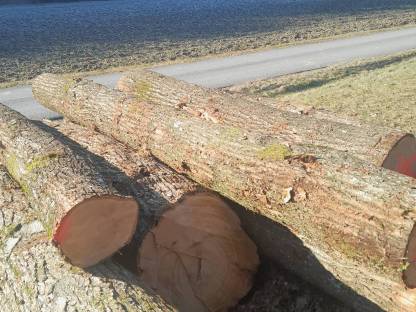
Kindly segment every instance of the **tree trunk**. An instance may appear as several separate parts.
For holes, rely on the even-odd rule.
[[[57,129],[56,133],[62,135],[85,148],[85,152],[94,155],[94,163],[98,165],[102,162],[109,164],[119,169],[136,183],[136,197],[141,205],[141,226],[137,238],[144,237],[144,228],[152,228],[169,206],[181,203],[180,199],[190,193],[201,194],[200,186],[162,164],[149,155],[143,155],[121,143],[109,137],[75,124],[66,120],[60,121],[45,121],[48,125]],[[270,272],[268,255],[274,253],[275,257],[280,253],[285,256],[296,247],[297,256],[293,259],[292,263],[306,265],[309,270],[320,271],[321,280],[332,284],[338,292],[350,292],[350,302],[356,302],[357,307],[363,301],[356,296],[327,272],[293,234],[278,224],[253,213],[234,203],[228,202],[240,218],[244,228],[260,247],[259,251],[265,256],[261,274],[268,274],[264,278],[260,276],[256,277],[261,279],[261,285],[265,279],[268,284],[274,285],[276,279],[280,280],[279,285],[283,285],[284,289],[274,289],[271,295],[269,289],[259,289],[259,284],[255,285],[254,296],[245,299],[241,307],[244,310],[246,304],[253,309],[260,307],[256,297],[260,293],[268,294],[268,301],[280,298],[276,308],[287,309],[286,300],[281,300],[289,291],[291,300],[304,302],[305,293],[312,292],[313,296],[305,296],[310,298],[307,304],[320,306],[331,311],[351,311],[318,292],[313,287],[292,279],[283,272]],[[138,247],[128,250],[124,249],[117,258],[124,263],[128,260],[135,259]],[[275,241],[279,239],[284,241],[290,247],[285,250],[275,249]],[[122,173],[108,172],[110,175],[118,177]],[[134,270],[137,262],[131,262],[130,267]],[[292,291],[300,287],[302,291]],[[305,252],[301,256],[300,252]]]
[[[182,311],[224,311],[236,305],[240,299],[246,295],[251,288],[259,262],[256,246],[242,229],[239,218],[218,195],[203,190],[199,187],[174,173],[168,168],[164,168],[154,160],[144,158],[111,139],[68,123],[51,122],[58,125],[59,132],[53,131],[50,127],[46,128],[66,144],[73,147],[83,153],[83,157],[93,159],[96,166],[106,176],[110,176],[121,185],[126,185],[122,179],[137,180],[137,185],[133,189],[135,195],[140,189],[146,197],[136,196],[141,205],[141,220],[134,240],[122,253],[119,260],[130,266],[131,270],[138,272],[143,281],[169,302]],[[179,196],[169,200],[173,190],[177,190]],[[89,148],[92,153],[82,149]],[[76,146],[79,142],[83,147]],[[64,135],[70,136],[72,140]]]
[[[234,96],[218,90],[211,90],[187,83],[149,71],[142,70],[125,75],[118,82],[118,89],[131,95],[141,101],[150,101],[184,110],[193,115],[215,122],[238,128],[254,129],[267,136],[275,136],[280,138],[288,144],[295,143],[317,145],[341,151],[348,151],[351,156],[416,178],[416,141],[413,135],[385,127],[363,124],[357,121],[326,112],[307,108],[295,107],[287,103],[279,104],[275,101],[261,98],[261,102],[250,96]]]
[[[333,148],[317,139],[332,135],[331,130],[341,133],[340,128],[350,129],[350,125],[340,124],[334,129],[323,126],[318,132],[290,133],[294,126],[282,127],[271,136],[250,127],[251,122],[239,122],[232,126],[199,116],[193,116],[181,110],[149,101],[138,101],[119,92],[88,81],[71,81],[47,74],[39,77],[34,81],[33,88],[34,95],[41,103],[74,121],[94,128],[121,141],[134,148],[143,148],[176,170],[185,173],[194,180],[216,191],[253,211],[288,227],[302,241],[276,239],[272,232],[263,231],[264,237],[259,237],[259,241],[269,243],[262,248],[287,267],[296,267],[299,274],[361,311],[373,311],[378,309],[372,302],[389,311],[414,311],[416,307],[416,292],[405,287],[402,278],[402,272],[409,287],[413,287],[415,275],[414,249],[406,250],[407,242],[411,247],[415,241],[412,232],[415,217],[414,202],[416,192],[414,179],[380,168],[360,159],[341,146]],[[286,122],[291,125],[299,123],[308,124],[307,116],[297,118],[287,113]],[[351,303],[351,290],[365,297]],[[334,277],[346,286],[334,288]],[[253,110],[252,119],[259,120],[268,116],[257,116]],[[316,260],[321,264],[322,270],[314,270]],[[310,249],[309,260],[302,248]],[[328,270],[331,274],[323,282],[322,278]],[[361,133],[364,141],[367,133]]]
[[[130,241],[136,228],[138,212],[137,202],[132,198],[123,195],[113,188],[111,184],[100,175],[89,161],[80,157],[72,150],[35,125],[20,114],[0,104],[0,144],[6,166],[13,178],[18,182],[29,199],[30,203],[35,207],[37,216],[43,223],[49,234],[72,264],[82,267],[89,267],[110,256]]]
[[[112,311],[174,311],[172,307],[168,305],[150,289],[144,288],[135,276],[110,259],[90,268],[87,272],[72,266],[64,261],[55,247],[49,242],[47,230],[37,218],[37,210],[29,205],[23,193],[9,176],[5,168],[0,165],[0,305],[3,311]]]

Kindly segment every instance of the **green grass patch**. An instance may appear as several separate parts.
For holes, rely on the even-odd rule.
[[[292,156],[292,151],[287,146],[280,144],[271,144],[258,152],[258,157],[263,160],[272,160],[279,161],[284,160],[289,157]]]

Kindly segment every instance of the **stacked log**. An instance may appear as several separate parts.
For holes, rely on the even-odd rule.
[[[146,158],[103,136],[91,131],[87,131],[68,122],[57,123],[59,132],[53,131],[54,135],[64,142],[80,151],[84,158],[91,158],[104,175],[112,176],[117,183],[123,184],[123,172],[116,172],[121,168],[129,178],[136,180],[136,184],[132,186],[137,199],[141,205],[141,218],[134,241],[117,258],[132,270],[138,272],[143,281],[174,306],[182,311],[223,311],[236,305],[240,299],[246,295],[251,288],[259,260],[256,247],[241,227],[239,219],[233,211],[216,195],[203,190],[195,184],[176,174],[153,159]],[[104,159],[96,155],[105,155]],[[90,152],[82,149],[87,148]]]
[[[179,203],[186,193],[198,191],[200,186],[162,164],[152,157],[144,155],[109,137],[65,120],[50,121],[46,123],[55,129],[96,156],[94,163],[100,163],[100,159],[118,169],[135,181],[136,196],[141,204],[141,230],[146,223],[152,227],[157,222],[158,216],[165,211],[166,203],[174,205]],[[299,304],[304,307],[305,295],[308,299],[306,304],[320,308],[327,308],[333,311],[350,311],[347,307],[343,308],[339,303],[315,291],[315,287],[296,279],[264,257],[252,291],[235,309],[239,311],[245,311],[248,306],[250,311],[255,311],[264,307],[284,310],[288,306],[287,299],[292,300],[293,307],[299,308]],[[259,247],[259,253],[265,254],[264,246],[268,248],[273,247],[273,243],[264,241],[265,238],[269,238],[273,241],[278,239],[287,242],[288,246],[302,243],[282,227],[277,224],[247,210],[243,207],[234,204],[231,206],[242,222],[243,227]],[[124,250],[116,258],[126,264],[126,260],[136,259],[137,255],[129,253],[138,249]],[[320,265],[316,260],[315,263],[316,267],[307,267],[313,270],[318,270]],[[136,267],[137,263],[132,261],[131,266],[132,271]],[[311,264],[311,254],[307,264]],[[299,258],[304,256],[297,254]],[[305,246],[303,251],[307,252]],[[286,255],[286,251],[281,251]]]
[[[289,103],[281,103],[265,98],[258,99],[248,96],[234,96],[218,90],[210,90],[149,71],[143,70],[126,74],[116,84],[118,89],[131,95],[139,101],[149,101],[183,110],[192,115],[218,123],[226,124],[232,127],[252,129],[267,136],[272,136],[277,133],[278,138],[289,144],[318,145],[341,151],[346,151],[352,156],[371,163],[416,178],[416,141],[413,135],[397,130],[386,127],[364,124],[356,120],[324,111],[311,108],[294,106]]]
[[[38,211],[28,203],[25,195],[10,177],[5,167],[0,164],[0,273],[0,305],[3,311],[106,311],[114,312],[123,311],[175,311],[173,307],[167,304],[149,288],[145,287],[135,276],[111,260],[104,261],[97,265],[90,268],[87,272],[72,266],[63,259],[56,248],[49,241],[47,230],[41,222],[37,219]]]
[[[385,161],[394,146],[409,137],[410,145],[414,139],[408,135],[390,136],[383,129],[369,137],[366,132],[352,124],[315,120],[310,116],[301,116],[288,112],[268,112],[280,117],[272,125],[276,130],[270,134],[253,126],[253,119],[260,126],[262,120],[268,120],[269,116],[263,116],[253,110],[244,118],[240,111],[228,112],[225,117],[212,118],[210,114],[190,114],[184,110],[160,104],[158,100],[150,100],[145,97],[139,100],[89,81],[71,81],[52,75],[43,75],[34,80],[33,93],[42,104],[76,122],[96,129],[134,148],[145,149],[174,169],[184,173],[196,181],[241,204],[251,210],[285,226],[301,240],[302,244],[275,238],[274,234],[264,229],[262,238],[263,248],[271,257],[360,311],[376,311],[379,307],[392,311],[413,311],[416,306],[416,293],[406,287],[402,279],[402,272],[409,288],[413,287],[415,265],[413,249],[405,247],[413,245],[415,183],[413,179],[378,167],[375,160]],[[323,270],[313,270],[316,259],[322,266]],[[309,249],[310,253],[299,252],[299,244]],[[221,118],[236,121],[232,123],[221,122]],[[143,94],[148,94],[147,86]],[[375,156],[367,156],[373,151]]]
[[[44,131],[20,114],[0,104],[0,150],[6,166],[10,174],[19,184],[28,197],[30,204],[34,207],[38,218],[47,230],[50,237],[72,264],[83,268],[91,266],[109,257],[130,241],[136,229],[138,214],[138,207],[136,201],[131,197],[119,192],[101,175],[87,159],[80,157],[76,152],[57,140],[50,134]]]
[[[253,276],[257,269],[259,262],[255,246],[242,229],[239,218],[221,199],[208,193],[199,193],[186,196],[168,210],[161,218],[158,224],[146,235],[140,248],[138,259],[138,269],[143,280],[169,302],[180,308],[181,311],[226,311],[236,305],[248,292],[251,288],[253,283]]]

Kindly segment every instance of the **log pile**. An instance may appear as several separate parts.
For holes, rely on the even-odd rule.
[[[107,260],[90,268],[88,272],[73,267],[61,257],[58,250],[49,243],[47,228],[37,219],[38,213],[37,208],[31,206],[18,186],[10,177],[4,166],[0,164],[0,305],[3,311],[107,311],[115,312],[122,311],[174,311],[174,308],[166,303],[154,292],[137,279],[137,277],[112,260]]]
[[[143,281],[183,311],[221,311],[236,304],[251,288],[253,276],[258,266],[258,258],[256,248],[241,229],[238,218],[217,196],[202,189],[195,183],[176,173],[153,158],[138,153],[107,137],[67,121],[48,123],[58,130],[57,135],[65,136],[67,145],[76,144],[89,151],[84,151],[84,157],[95,155],[103,155],[94,159],[94,163],[102,167],[114,166],[134,181],[135,196],[140,203],[141,209],[140,225],[133,242],[118,258],[132,270],[137,272]],[[176,261],[158,261],[159,255],[163,255],[165,259],[175,257]],[[173,276],[160,275],[154,276],[162,272],[169,273]],[[117,176],[117,172],[107,172],[108,175]],[[190,205],[182,205],[189,200],[194,202]],[[169,241],[159,241],[163,239],[167,235]],[[158,241],[155,246],[153,237]],[[196,294],[190,293],[190,287]],[[155,233],[163,233],[162,237]],[[179,283],[173,284],[172,279]]]
[[[376,311],[380,308],[392,311],[414,311],[416,306],[416,294],[411,288],[415,287],[414,236],[413,232],[415,213],[413,205],[416,195],[414,179],[386,169],[394,170],[414,177],[414,136],[390,129],[366,126],[356,123],[342,123],[339,119],[327,117],[321,118],[322,114],[298,114],[282,109],[271,110],[265,106],[253,108],[252,102],[221,94],[218,108],[215,100],[205,101],[211,91],[187,89],[185,98],[175,99],[175,92],[165,91],[163,78],[145,80],[138,85],[138,96],[133,96],[87,81],[77,81],[43,74],[34,81],[33,92],[38,101],[77,123],[99,131],[118,140],[135,149],[150,153],[175,170],[184,174],[206,187],[216,191],[258,214],[287,227],[288,231],[300,239],[301,243],[280,238],[268,228],[263,228],[254,240],[266,254],[360,311]],[[195,112],[192,103],[201,103],[202,110]],[[322,265],[317,271],[316,261]],[[214,110],[209,107],[214,102]]]
[[[57,134],[62,135],[87,151],[91,155],[95,155],[94,161],[97,165],[104,162],[118,169],[134,181],[135,196],[141,204],[141,220],[150,226],[157,223],[158,216],[164,212],[167,205],[176,205],[185,194],[199,192],[200,186],[162,164],[152,157],[144,155],[109,137],[66,120],[47,122],[51,129],[56,129]],[[316,288],[297,278],[266,257],[262,257],[260,271],[256,276],[254,287],[248,296],[237,307],[237,311],[246,311],[248,306],[252,309],[248,311],[257,311],[263,306],[283,311],[293,311],[290,306],[295,307],[299,304],[336,312],[346,312],[351,310],[321,292],[316,292]],[[271,242],[263,242],[260,240],[269,236],[271,240],[282,239],[287,241],[291,240],[295,244],[302,244],[299,240],[282,227],[248,211],[243,207],[236,205],[232,205],[234,212],[240,217],[243,227],[258,246],[261,254],[267,254],[262,246],[272,246]],[[116,259],[133,271],[137,268],[137,246],[134,244],[127,249],[123,249]],[[120,172],[112,171],[111,176],[119,176]],[[141,236],[139,232],[136,236]]]
[[[194,311],[223,311],[235,305],[250,289],[259,262],[256,247],[241,228],[238,218],[223,201],[213,194],[197,189],[196,185],[175,175],[171,178],[166,169],[155,161],[148,163],[136,154],[131,156],[142,162],[141,166],[129,169],[131,178],[143,175],[147,183],[134,183],[115,166],[87,151],[76,142],[47,126],[30,122],[19,114],[1,105],[2,113],[1,121],[2,156],[10,173],[20,185],[33,208],[30,212],[23,208],[22,215],[35,213],[33,217],[47,233],[42,241],[42,245],[35,245],[39,261],[48,268],[63,267],[60,260],[53,261],[56,251],[50,254],[50,259],[39,252],[50,252],[52,246],[47,242],[51,237],[71,263],[81,267],[87,267],[98,275],[102,272],[94,268],[90,262],[77,262],[75,257],[69,257],[68,249],[56,238],[62,236],[60,229],[66,220],[56,217],[58,230],[51,232],[50,223],[46,223],[44,216],[50,213],[56,216],[55,210],[46,209],[68,207],[69,215],[73,215],[70,204],[69,195],[82,197],[84,188],[94,194],[93,198],[106,199],[123,194],[132,193],[140,204],[141,216],[133,242],[129,247],[137,253],[142,241],[148,242],[140,248],[140,257],[142,281],[156,289],[158,294],[174,293],[167,297],[175,309],[184,310],[190,308]],[[101,239],[88,248],[104,246],[110,237],[105,236],[106,231],[111,231],[116,238],[119,232],[129,231],[129,241],[133,234],[129,224],[136,226],[137,209],[136,201],[123,195],[125,199],[134,202],[135,214],[122,221],[107,212],[96,212],[101,223],[94,228],[94,218],[79,217],[70,219],[69,225],[77,228],[80,223],[85,222],[93,227],[83,226]],[[105,299],[92,293],[84,295],[86,302],[78,306],[100,311],[99,307],[91,307],[92,301],[97,300],[96,305],[106,306]],[[175,203],[182,195],[189,194],[180,202],[195,199],[191,205],[170,207],[167,202],[160,199],[161,194],[173,197]],[[171,241],[160,241],[148,252],[155,224],[157,229],[169,237]],[[100,276],[117,279],[131,275],[123,269],[107,263],[104,269],[111,268],[118,272]],[[151,252],[159,249],[166,255],[170,252],[177,257],[177,261],[170,262],[157,261],[158,255]],[[36,289],[38,285],[36,273],[31,272],[26,284],[18,290]],[[145,277],[163,270],[175,274],[167,278],[162,275],[156,278],[158,285],[153,284]],[[133,309],[135,305],[131,299],[138,295],[132,286],[131,295],[119,299],[130,303],[122,308]],[[50,160],[44,156],[46,160],[32,169],[33,159],[39,159],[44,155],[52,155],[51,151],[60,152]],[[101,197],[95,185],[108,185],[113,189],[111,193]],[[138,301],[136,307],[144,310],[157,310],[154,305],[143,303]],[[21,239],[7,240],[7,249],[13,249]],[[172,285],[172,279],[182,272],[181,285]],[[33,259],[26,255],[19,260],[20,266]],[[90,238],[77,232],[80,243]],[[10,166],[10,155],[14,155],[13,160],[19,166]],[[64,305],[67,297],[62,296],[57,304]],[[172,194],[176,184],[181,185],[176,194]],[[209,217],[212,227],[207,227],[205,217]],[[171,306],[161,301],[160,309]],[[84,139],[91,145],[91,138],[85,135]],[[146,261],[154,266],[147,271]],[[127,257],[118,256],[125,265]],[[44,279],[53,280],[46,271]],[[82,251],[88,256],[88,249],[77,248]],[[123,208],[112,203],[107,207]],[[97,207],[104,209],[107,205],[100,203]],[[125,278],[126,284],[137,282]],[[121,150],[112,143],[114,152]],[[115,162],[121,168],[123,162]],[[71,296],[79,296],[77,290]],[[36,269],[39,263],[33,260]],[[18,298],[24,295],[18,291]],[[155,175],[145,173],[155,171]],[[15,224],[7,225],[15,229]],[[249,260],[242,263],[241,258]],[[88,206],[81,209],[92,209]],[[235,252],[227,252],[227,248]],[[83,255],[79,251],[76,256]],[[28,270],[34,269],[29,265]]]

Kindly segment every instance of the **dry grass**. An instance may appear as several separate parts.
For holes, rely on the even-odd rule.
[[[277,98],[281,100],[327,109],[351,116],[355,116],[366,122],[376,123],[398,128],[416,133],[416,49],[409,52],[342,65],[335,66],[324,69],[267,80],[254,82],[231,89],[248,93]]]

